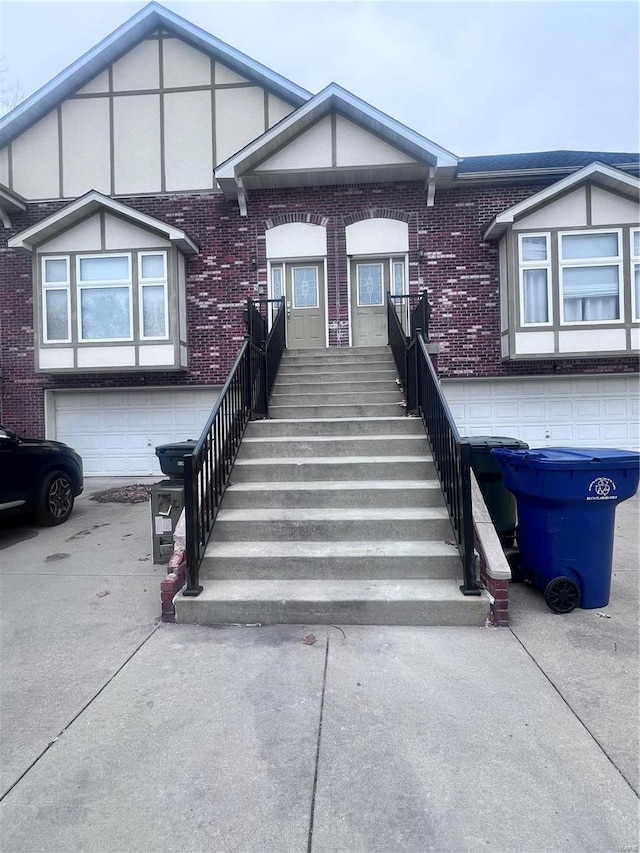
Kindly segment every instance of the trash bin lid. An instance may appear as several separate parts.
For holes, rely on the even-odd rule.
[[[189,439],[185,441],[172,443],[156,446],[155,451],[158,456],[162,454],[185,454],[190,453],[197,444],[196,440]]]
[[[570,448],[558,447],[527,450],[511,450],[507,448],[497,449],[494,455],[501,460],[524,465],[533,468],[545,468],[546,470],[567,469],[579,470],[592,469],[597,466],[616,469],[627,468],[638,468],[640,464],[640,454],[634,451],[605,448]]]
[[[490,453],[492,449],[497,448],[524,449],[529,449],[529,444],[516,438],[497,436],[469,436],[462,439],[469,443],[474,453]]]

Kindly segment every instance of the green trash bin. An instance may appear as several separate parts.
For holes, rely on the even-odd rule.
[[[515,497],[504,485],[502,467],[490,451],[494,448],[520,450],[526,450],[530,448],[527,443],[514,438],[494,436],[473,436],[467,438],[471,447],[471,465],[477,480],[492,521],[502,543],[509,546],[514,543],[517,518],[517,505]]]

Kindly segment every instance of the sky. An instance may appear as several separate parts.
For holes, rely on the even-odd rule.
[[[566,149],[627,152],[640,151],[640,5],[633,0],[529,2],[504,0],[461,2],[324,0],[201,2],[163,2],[168,8],[313,93],[333,81],[458,156]],[[146,5],[118,0],[61,2],[0,0],[0,56],[4,87],[18,86],[27,97]]]

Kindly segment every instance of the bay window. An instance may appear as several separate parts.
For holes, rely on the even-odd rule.
[[[41,260],[42,300],[42,342],[48,344],[168,340],[169,335],[168,261],[166,251],[140,251],[136,252],[105,254],[84,254],[61,256],[43,256]]]
[[[622,279],[622,247],[621,232],[617,230],[602,232],[561,233],[559,237],[559,254],[561,322],[567,324],[586,322],[592,323],[618,321],[622,319],[621,283]]]

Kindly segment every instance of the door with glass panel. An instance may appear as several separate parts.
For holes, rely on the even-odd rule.
[[[388,343],[386,297],[387,293],[400,296],[404,293],[405,281],[405,258],[359,258],[352,259],[350,273],[351,285],[352,342],[354,347],[384,346]],[[402,300],[397,300],[398,312],[404,321],[406,310]]]
[[[324,348],[326,343],[325,293],[324,266],[322,262],[303,261],[271,265],[272,290],[272,298],[280,298],[283,294],[283,286],[287,312],[287,347],[291,349]]]

